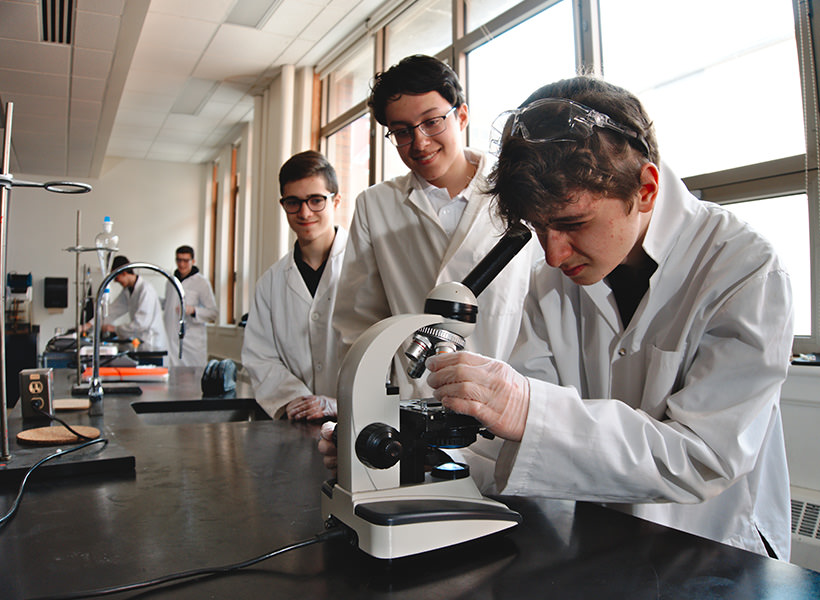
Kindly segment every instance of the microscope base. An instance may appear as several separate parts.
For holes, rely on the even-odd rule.
[[[358,548],[375,558],[392,559],[438,549],[486,536],[513,527],[521,522],[521,516],[501,503],[481,496],[476,498],[442,495],[425,495],[417,490],[398,488],[394,490],[382,490],[357,501],[345,490],[337,484],[326,483],[322,489],[322,510],[325,518],[333,517],[356,532]]]

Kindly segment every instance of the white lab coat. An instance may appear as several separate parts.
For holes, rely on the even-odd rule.
[[[185,334],[183,340],[183,357],[179,359],[179,298],[175,287],[170,282],[166,282],[164,306],[164,323],[168,344],[168,366],[189,366],[194,367],[205,366],[208,360],[207,347],[207,330],[206,323],[213,323],[218,315],[218,310],[210,283],[199,271],[191,274],[181,281],[185,296],[185,305],[195,307],[195,316],[185,315]]]
[[[503,493],[605,502],[645,519],[766,555],[758,530],[784,560],[790,553],[789,483],[779,404],[780,387],[787,373],[792,341],[792,300],[788,276],[770,244],[723,208],[695,199],[669,169],[661,167],[659,194],[643,248],[658,264],[647,293],[626,329],[622,327],[613,295],[604,281],[583,288],[544,263],[534,272],[520,339],[510,363],[530,377],[530,407],[522,443],[505,442],[496,470],[497,484]]]
[[[357,198],[333,322],[342,339],[342,354],[371,325],[392,315],[423,312],[426,295],[439,283],[460,281],[479,263],[502,236],[504,228],[501,219],[492,213],[490,197],[482,192],[491,165],[486,155],[465,148],[467,159],[478,166],[477,173],[464,192],[467,203],[453,236],[447,234],[430,202],[411,173],[376,185],[364,191]],[[475,331],[466,341],[466,349],[501,359],[507,359],[516,339],[529,279],[530,268],[539,253],[537,243],[532,239],[478,297],[478,315]],[[403,397],[420,392],[421,385],[410,385],[402,367],[397,369]]]
[[[104,323],[114,323],[121,317],[128,315],[129,321],[115,326],[116,333],[119,338],[137,338],[141,341],[140,349],[159,351],[167,349],[167,342],[162,319],[162,312],[157,293],[151,284],[146,282],[142,277],[138,276],[132,292],[124,287],[120,294],[111,303],[108,309],[108,316],[104,319]]]
[[[267,270],[257,283],[255,294],[245,329],[241,360],[251,377],[257,403],[273,418],[282,418],[286,404],[305,395],[323,395],[336,398],[336,383],[339,365],[338,341],[331,322],[347,239],[347,231],[339,226],[316,292],[312,297],[294,260],[292,251]]]

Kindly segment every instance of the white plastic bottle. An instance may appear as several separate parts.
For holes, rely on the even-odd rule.
[[[104,320],[108,318],[108,306],[110,299],[110,288],[106,287],[103,293],[103,300],[101,308],[102,313],[101,315]]]
[[[103,278],[109,273],[114,252],[117,251],[119,239],[117,235],[113,233],[113,222],[109,216],[104,216],[103,229],[95,238],[95,245],[97,249],[97,253],[100,264],[101,274]]]

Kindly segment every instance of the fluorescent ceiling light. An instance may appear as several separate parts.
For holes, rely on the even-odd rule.
[[[226,23],[256,28],[262,30],[272,15],[282,2],[284,0],[241,0],[236,3],[227,18]]]
[[[190,78],[186,83],[183,89],[171,109],[171,112],[177,114],[198,115],[202,108],[213,94],[219,84],[211,80],[207,80],[195,78]]]

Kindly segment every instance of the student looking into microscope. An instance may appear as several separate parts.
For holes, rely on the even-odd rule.
[[[347,236],[345,228],[334,226],[335,211],[341,201],[336,171],[324,156],[314,150],[295,154],[283,164],[279,172],[280,204],[296,237],[294,249],[269,268],[258,281],[245,330],[241,361],[250,374],[257,401],[271,417],[294,420],[331,418],[336,415],[336,381],[340,360],[337,352],[338,340],[331,323]]]
[[[500,156],[490,180],[500,212],[509,226],[527,222],[537,234],[546,258],[533,273],[519,340],[509,364],[465,351],[428,358],[429,384],[446,407],[475,417],[505,442],[494,471],[500,493],[603,502],[639,517],[765,555],[788,560],[790,552],[789,481],[779,405],[780,388],[787,374],[792,341],[792,301],[789,277],[770,244],[725,209],[696,199],[660,159],[652,123],[637,98],[624,90],[589,76],[549,84],[535,92],[519,109],[502,115],[498,122]]]

